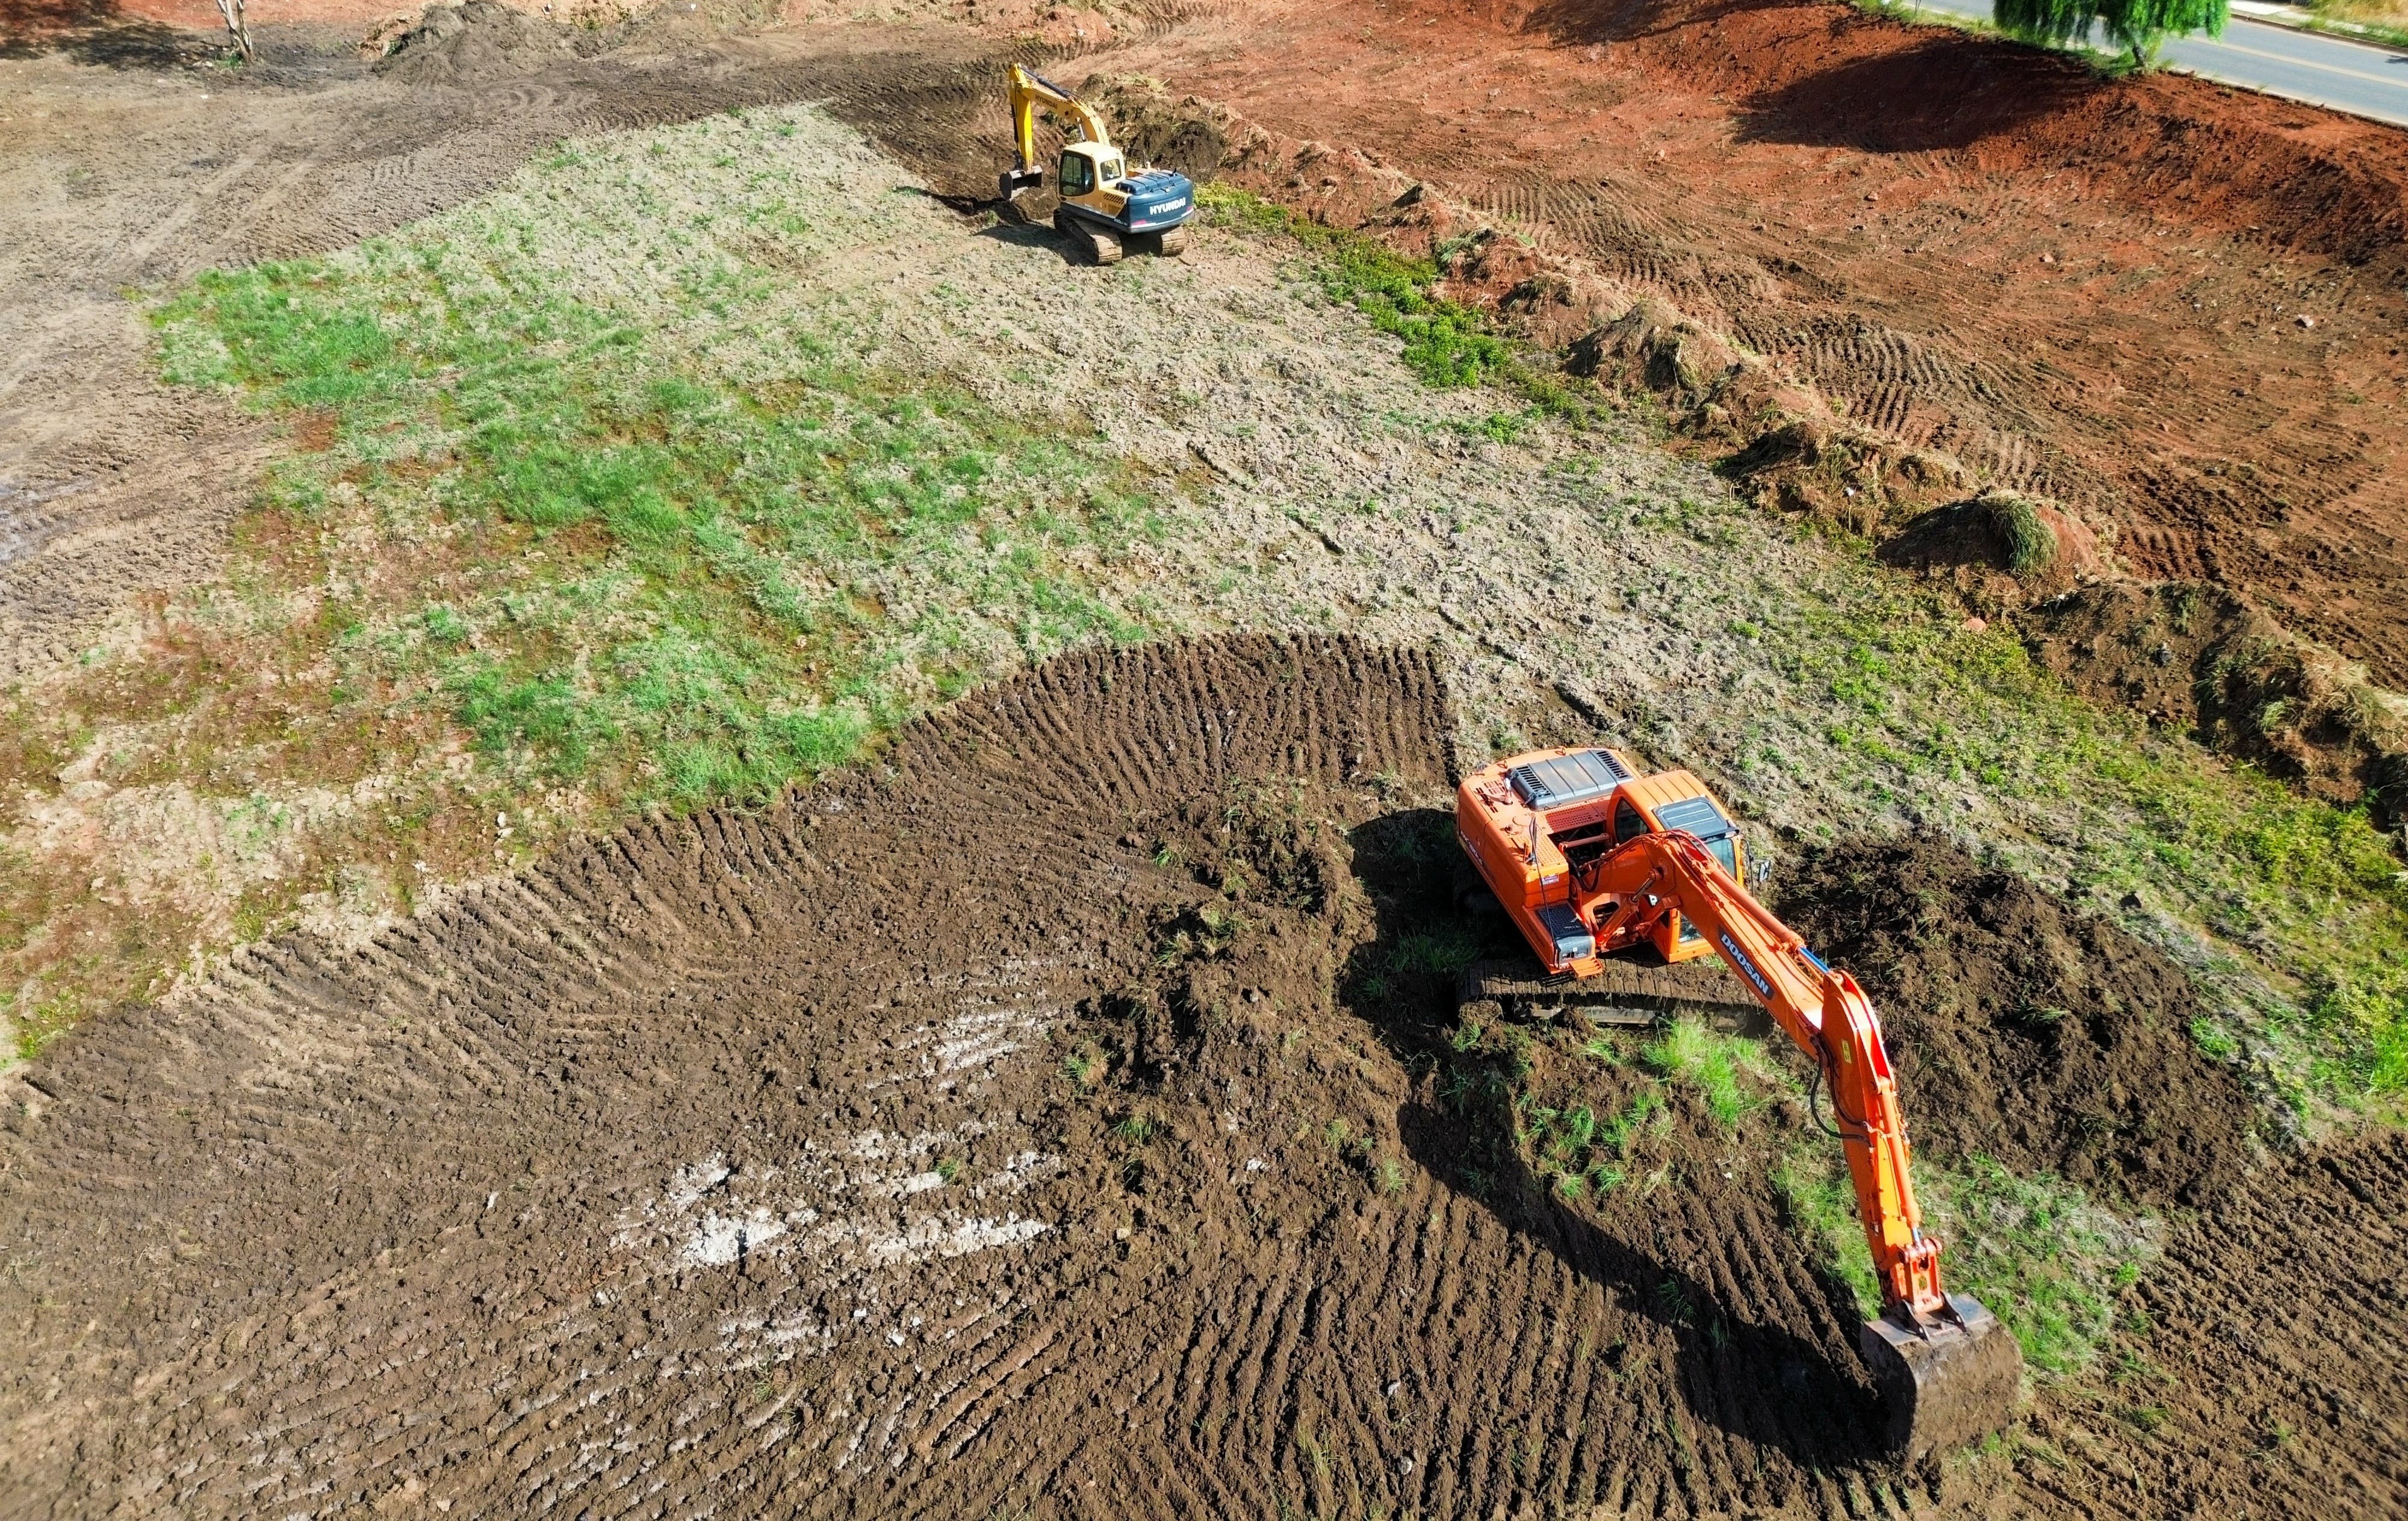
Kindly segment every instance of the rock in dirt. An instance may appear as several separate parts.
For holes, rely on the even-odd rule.
[[[568,31],[509,8],[494,0],[465,0],[465,4],[429,6],[417,25],[395,40],[377,69],[389,78],[418,84],[465,85],[519,77],[573,60],[577,55]]]
[[[2146,1203],[2209,1204],[2240,1176],[2249,1100],[2235,1074],[2205,1057],[2187,1032],[2200,1012],[2194,988],[2180,967],[2109,921],[2078,912],[2009,870],[1985,868],[1954,847],[1935,840],[1845,840],[1810,858],[1781,899],[1780,911],[1830,963],[1849,969],[1864,983],[1879,1009],[1915,1141],[1951,1156],[1987,1155],[2021,1170],[2048,1169],[2107,1194]]]

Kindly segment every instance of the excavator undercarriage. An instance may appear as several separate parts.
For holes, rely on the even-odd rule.
[[[1475,771],[1457,789],[1456,834],[1480,881],[1535,953],[1540,968],[1475,967],[1461,986],[1467,1014],[1549,1018],[1576,1013],[1598,1024],[1633,1024],[1689,1013],[1730,1030],[1781,1030],[1810,1056],[1844,1151],[1883,1298],[1883,1314],[1864,1326],[1859,1346],[1885,1401],[1893,1449],[1910,1460],[1994,1431],[2013,1413],[2022,1364],[2015,1340],[1978,1301],[1942,1288],[1940,1241],[1924,1231],[1911,1177],[1905,1128],[1875,1011],[1852,976],[1823,962],[1742,885],[1751,876],[1743,835],[1695,776],[1681,770],[1642,776],[1618,751],[1557,749],[1519,755]]]

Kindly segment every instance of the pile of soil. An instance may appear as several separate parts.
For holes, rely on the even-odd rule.
[[[2244,597],[2213,583],[2167,582],[2151,585],[2114,583],[2085,587],[2042,603],[2023,620],[2034,658],[2076,689],[2110,709],[2141,712],[2153,724],[2190,729],[2203,743],[2248,760],[2329,801],[2349,803],[2369,796],[2389,828],[2408,821],[2408,701],[2368,686],[2364,670],[2290,637]]]
[[[417,24],[400,36],[375,68],[386,77],[415,84],[468,85],[518,78],[577,59],[571,32],[490,0],[465,0],[459,5],[429,5]]]
[[[1929,839],[1854,839],[1811,854],[1782,885],[1779,911],[1828,962],[1853,971],[1875,999],[1916,1144],[1956,1156],[1988,1155],[2022,1171],[2051,1170],[2112,1196],[2155,1204],[2210,1205],[2230,1187],[2243,1169],[2248,1099],[2236,1075],[2204,1056],[2188,1032],[2200,1009],[2182,969],[2110,922],[2073,911],[2012,872],[1984,868],[1952,844]]]

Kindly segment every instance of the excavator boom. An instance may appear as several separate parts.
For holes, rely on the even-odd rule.
[[[1001,191],[1007,200],[1018,190],[1040,183],[1043,173],[1036,155],[1035,115],[1040,108],[1054,113],[1068,141],[1111,146],[1110,131],[1097,112],[1067,91],[1015,63],[1010,68],[1009,103],[1014,136],[1015,161],[1013,169],[1005,175]]]
[[[1704,787],[1685,771],[1641,777],[1618,752],[1543,751],[1497,763],[1464,779],[1458,793],[1457,833],[1481,874],[1551,973],[1597,976],[1610,951],[1645,945],[1670,961],[1716,954],[1782,1030],[1814,1061],[1841,1137],[1885,1303],[1884,1315],[1865,1326],[1861,1347],[1889,1406],[1894,1442],[1907,1457],[1975,1438],[2001,1424],[2012,1409],[2021,1371],[2017,1345],[1979,1302],[1943,1289],[1940,1241],[1923,1231],[1896,1086],[1872,1004],[1851,975],[1826,964],[1742,885],[1744,842]]]
[[[1021,193],[1042,185],[1046,174],[1037,160],[1037,112],[1047,109],[1065,137],[1057,167],[1059,197],[1054,222],[1076,257],[1096,264],[1115,264],[1133,248],[1178,258],[1188,245],[1187,221],[1195,209],[1195,184],[1184,176],[1169,169],[1130,165],[1122,151],[1113,144],[1101,113],[1059,86],[1015,64],[1009,72],[1008,96],[1013,134],[1014,163],[999,178],[999,196],[1008,208]]]

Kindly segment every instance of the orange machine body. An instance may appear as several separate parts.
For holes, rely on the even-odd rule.
[[[1672,961],[1717,954],[1779,1025],[1819,1066],[1839,1126],[1886,1307],[1911,1325],[1953,1314],[1939,1277],[1940,1241],[1923,1233],[1909,1170],[1909,1152],[1893,1078],[1872,1005],[1851,976],[1827,966],[1745,890],[1746,858],[1737,827],[1694,775],[1678,770],[1644,777],[1617,751],[1542,750],[1495,763],[1465,778],[1457,791],[1457,834],[1474,865],[1551,973],[1575,978],[1598,973],[1606,955],[1644,945]]]
[[[1645,942],[1669,963],[1713,954],[1716,949],[1679,910],[1630,917],[1611,940],[1595,933],[1621,906],[1621,896],[1597,874],[1612,849],[1643,834],[1678,830],[1698,836],[1736,882],[1746,880],[1746,850],[1739,831],[1698,779],[1684,769],[1642,776],[1618,751],[1561,749],[1534,752],[1488,767],[1461,783],[1456,816],[1458,839],[1485,881],[1552,974],[1595,976],[1604,956]]]

